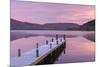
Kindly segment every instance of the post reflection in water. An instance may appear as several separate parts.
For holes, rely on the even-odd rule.
[[[93,39],[88,38],[87,40],[87,37],[82,37],[87,34],[91,34],[91,33],[94,34],[94,32],[76,32],[76,30],[73,34],[73,32],[64,31],[64,32],[60,32],[59,35],[63,35],[61,34],[63,33],[65,34],[66,32],[66,47],[59,57],[58,57],[54,63],[65,63],[80,62],[84,62],[95,61],[95,42],[93,40],[95,39]],[[55,33],[54,35],[49,33],[53,31],[45,32],[45,34],[43,34],[43,31],[41,35],[39,33],[39,37],[38,35],[34,36],[33,37],[32,34],[35,35],[34,32],[29,33],[27,32],[28,35],[31,34],[32,35],[28,37],[26,38],[22,36],[24,35],[18,34],[18,30],[17,33],[17,35],[19,35],[22,37],[20,38],[19,36],[19,39],[14,38],[11,39],[15,39],[17,40],[12,40],[11,43],[11,57],[16,57],[18,53],[17,51],[19,47],[20,48],[22,49],[21,52],[22,53],[24,53],[33,49],[36,47],[36,43],[39,43],[39,46],[41,46],[49,42],[46,42],[46,40],[50,41],[54,41],[55,37]],[[18,37],[13,35],[12,37],[16,37],[18,38]],[[91,38],[92,38],[92,36],[94,37],[92,34]],[[16,34],[15,31],[14,34]],[[22,33],[24,32],[19,32]],[[25,35],[25,32],[24,33]]]
[[[66,54],[66,50],[64,48],[64,54]]]

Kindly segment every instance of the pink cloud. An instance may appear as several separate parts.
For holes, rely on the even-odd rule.
[[[12,0],[11,5],[11,18],[17,19],[18,20],[27,22],[32,23],[40,23],[38,24],[53,23],[64,22],[68,23],[66,22],[75,23],[82,24],[86,21],[88,21],[95,18],[95,6],[87,5],[77,5],[61,4],[45,3],[38,2],[40,3],[34,2],[23,2],[15,1],[13,2]]]

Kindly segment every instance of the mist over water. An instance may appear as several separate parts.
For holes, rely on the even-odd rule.
[[[17,49],[20,48],[22,49],[22,53],[24,53],[33,49],[36,48],[36,43],[39,43],[39,47],[40,46],[44,45],[46,40],[52,41],[51,40],[51,39],[56,37],[55,36],[57,33],[59,36],[59,38],[63,37],[61,36],[65,34],[66,36],[66,47],[65,49],[59,57],[55,62],[56,63],[65,63],[78,62],[82,62],[95,61],[95,32],[93,31],[35,31],[29,30],[31,31],[25,30],[13,30],[15,31],[11,31],[11,57],[16,57],[17,55]]]

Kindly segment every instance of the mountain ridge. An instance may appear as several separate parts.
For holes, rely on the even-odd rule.
[[[74,23],[47,23],[42,25],[41,24],[34,24],[34,23],[22,22],[22,21],[18,21],[18,20],[10,19],[11,22],[10,23],[11,23],[11,27],[10,27],[11,30],[88,30],[87,28],[85,29],[85,27],[88,27],[89,28],[92,25],[90,24],[90,26],[89,26],[89,24],[86,24],[89,23],[89,22],[86,23],[82,25],[79,25]],[[94,26],[93,29],[89,29],[89,30],[94,30]],[[93,27],[93,24],[92,24]],[[94,23],[94,22],[93,22]]]

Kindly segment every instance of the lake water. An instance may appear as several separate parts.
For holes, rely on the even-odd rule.
[[[17,55],[17,51],[19,47],[22,51],[22,53],[24,53],[33,49],[36,47],[36,43],[39,43],[39,46],[41,46],[45,44],[47,42],[45,42],[46,40],[51,41],[52,38],[55,38],[55,35],[58,34],[60,39],[61,37],[63,37],[61,36],[65,34],[66,36],[66,48],[64,50],[55,62],[56,63],[65,63],[80,62],[84,62],[95,61],[95,32],[93,31],[45,31],[41,30],[43,31],[39,30],[38,31],[36,30],[14,30],[12,31],[11,32],[11,57],[16,57]]]

